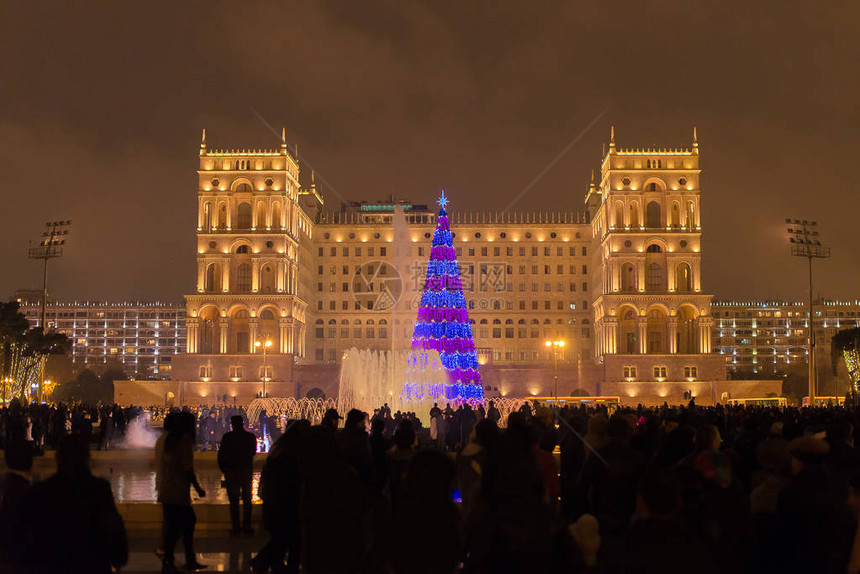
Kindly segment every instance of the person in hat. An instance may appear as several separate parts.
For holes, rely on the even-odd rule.
[[[325,413],[321,422],[319,426],[323,427],[336,433],[338,426],[338,420],[343,419],[343,417],[339,415],[335,408],[329,408]]]
[[[778,502],[778,513],[783,551],[779,556],[785,561],[780,571],[788,573],[797,572],[843,573],[847,571],[852,544],[852,535],[856,525],[848,503],[848,486],[833,476],[825,466],[830,447],[824,440],[809,436],[802,436],[791,441],[789,448],[791,459],[792,479],[780,492]]]
[[[256,438],[254,434],[245,430],[242,416],[235,415],[231,417],[232,430],[224,434],[218,453],[218,465],[224,475],[229,502],[232,527],[231,535],[238,536],[240,532],[239,507],[240,495],[243,505],[243,515],[241,527],[246,534],[253,534],[253,529],[251,525],[253,460],[256,453]]]

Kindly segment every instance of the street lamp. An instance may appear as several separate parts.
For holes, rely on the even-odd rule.
[[[557,367],[559,350],[565,346],[565,341],[560,339],[551,341],[547,340],[544,345],[549,348],[552,348],[554,360],[554,390],[556,407],[558,407],[558,371]]]
[[[266,353],[267,349],[272,346],[272,341],[268,339],[264,342],[258,341],[255,342],[255,348],[259,349],[262,348],[263,356],[263,397],[261,398],[266,398],[267,395],[266,390],[266,383],[268,379],[268,373],[267,366]]]
[[[805,220],[791,219],[785,219],[786,224],[790,226],[787,230],[791,247],[792,256],[804,257],[808,258],[808,287],[809,291],[808,328],[808,383],[809,405],[814,406],[816,387],[815,345],[814,330],[813,290],[813,259],[824,259],[830,257],[830,248],[823,246],[818,238],[817,222]]]

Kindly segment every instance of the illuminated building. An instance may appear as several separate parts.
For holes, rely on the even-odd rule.
[[[205,130],[199,151],[197,234],[197,287],[195,293],[187,295],[187,352],[175,359],[174,378],[186,382],[204,382],[216,389],[218,383],[225,383],[234,397],[239,393],[237,383],[253,383],[242,387],[242,394],[247,395],[252,387],[257,390],[263,380],[270,381],[269,390],[282,395],[293,393],[293,368],[296,358],[304,355],[306,335],[306,312],[309,299],[308,273],[300,270],[301,264],[307,269],[312,239],[314,210],[322,206],[322,200],[313,189],[301,190],[299,183],[299,164],[295,153],[289,151],[283,133],[280,148],[267,150],[217,150],[206,147]],[[209,393],[202,386],[198,391],[202,398]],[[267,359],[264,365],[261,349],[266,349]]]
[[[616,150],[614,136],[601,166],[601,178],[587,189],[585,212],[463,212],[459,197],[451,197],[449,217],[486,396],[547,395],[553,391],[553,353],[544,345],[548,339],[567,341],[559,354],[559,393],[619,394],[625,401],[678,402],[687,389],[706,403],[725,392],[725,359],[711,352],[711,296],[702,289],[700,274],[702,260],[698,144],[687,150]],[[225,396],[246,402],[260,392],[265,378],[270,394],[281,396],[334,396],[342,355],[351,348],[383,350],[408,348],[437,216],[425,206],[399,201],[353,203],[335,211],[326,211],[311,174],[309,187],[299,187],[299,161],[282,136],[280,149],[231,151],[208,149],[204,136],[198,159],[197,291],[187,296],[187,348],[173,363],[173,383],[118,391],[125,402],[205,402]],[[256,342],[271,341],[265,366]],[[735,390],[747,388],[733,380]]]
[[[726,379],[724,361],[711,353],[711,295],[704,290],[701,281],[702,242],[699,150],[694,128],[692,147],[684,149],[624,149],[616,147],[613,127],[608,151],[602,160],[599,181],[590,183],[586,198],[600,271],[594,282],[595,352],[600,371],[600,393],[645,402],[680,401],[688,391],[706,401],[717,399],[715,383]]]
[[[127,374],[140,378],[170,379],[172,372],[172,363],[176,354],[183,351],[186,347],[185,326],[185,305],[132,302],[126,303],[85,302],[81,303],[61,303],[49,302],[46,308],[46,322],[50,330],[55,330],[68,336],[72,342],[71,358],[75,367],[97,369],[101,366],[113,363],[122,365]],[[30,300],[19,300],[20,310],[28,319],[33,327],[39,326],[41,305]]]
[[[795,365],[807,365],[808,351],[807,327],[808,319],[806,304],[801,302],[770,301],[752,302],[717,301],[712,304],[714,319],[712,344],[714,353],[724,356],[728,372],[773,376],[782,376]],[[819,384],[832,376],[831,363],[831,340],[838,330],[860,327],[860,301],[846,301],[819,300],[814,303],[814,317],[816,348],[816,360]]]

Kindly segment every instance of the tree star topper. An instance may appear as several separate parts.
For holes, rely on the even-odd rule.
[[[440,207],[444,209],[448,202],[448,200],[445,195],[443,189],[440,196],[440,197],[437,202],[440,206]]]

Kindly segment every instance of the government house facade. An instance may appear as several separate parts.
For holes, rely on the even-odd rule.
[[[487,396],[540,396],[582,393],[620,396],[626,401],[679,401],[689,392],[709,403],[729,392],[724,357],[712,352],[711,296],[701,281],[702,245],[700,172],[698,142],[685,149],[617,149],[613,132],[597,178],[587,185],[583,212],[458,212],[456,196],[449,215]],[[264,391],[271,396],[334,396],[340,361],[349,348],[384,350],[408,348],[423,283],[436,214],[434,210],[402,200],[356,203],[330,208],[318,191],[312,173],[301,186],[298,156],[283,137],[279,148],[263,150],[210,149],[204,135],[198,155],[196,292],[186,294],[186,349],[172,360],[172,381],[130,384],[118,390],[126,402],[173,400],[189,403],[228,399],[248,400]],[[553,356],[545,344],[556,339],[566,341],[558,360],[558,387],[553,379]],[[745,392],[742,382],[732,388]]]

